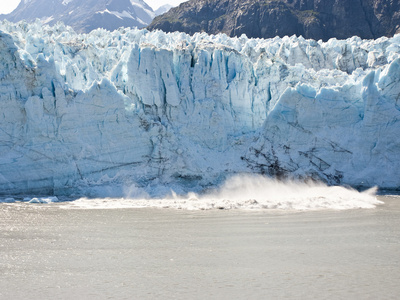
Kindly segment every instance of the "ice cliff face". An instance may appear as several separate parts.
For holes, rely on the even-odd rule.
[[[3,22],[0,26],[0,194],[34,193],[39,194],[60,194],[83,193],[87,195],[135,195],[138,187],[166,186],[165,193],[172,188],[178,192],[208,187],[235,173],[256,172],[281,177],[312,178],[335,184],[398,188],[400,184],[400,99],[400,36],[375,40],[352,39],[340,41],[333,39],[325,43],[294,37],[277,38],[268,40],[197,34],[191,36],[181,33],[168,34],[143,30],[94,31],[86,35],[79,35],[66,26],[44,27],[39,23],[28,25]]]

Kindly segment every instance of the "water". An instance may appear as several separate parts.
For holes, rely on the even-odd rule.
[[[106,209],[76,209],[69,203],[34,204],[24,203],[0,203],[0,299],[313,299],[398,299],[400,295],[400,198],[396,196],[378,196],[385,203],[373,209],[299,211],[188,210],[144,208]]]
[[[161,186],[150,186],[152,196],[147,193],[146,189],[134,186],[126,187],[127,194],[122,198],[114,198],[118,193],[114,190],[116,186],[108,186],[102,190],[112,190],[113,198],[108,198],[109,194],[103,194],[98,198],[91,198],[68,199],[73,201],[66,207],[107,209],[114,208],[137,208],[141,207],[168,208],[195,210],[224,209],[239,209],[298,210],[339,209],[372,208],[381,203],[376,198],[377,186],[361,192],[349,187],[337,186],[331,186],[318,182],[302,182],[289,180],[281,181],[259,175],[240,174],[229,178],[221,186],[212,188],[200,194],[192,192],[177,195],[171,187]],[[10,203],[18,201],[23,201],[33,203],[44,203],[59,202],[58,197],[27,197],[18,199],[13,197],[0,197],[0,203]]]

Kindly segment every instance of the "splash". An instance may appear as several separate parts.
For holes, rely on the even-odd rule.
[[[93,209],[112,208],[140,208],[145,207],[193,210],[226,209],[248,209],[263,210],[267,209],[278,210],[309,210],[332,209],[339,210],[361,208],[374,208],[383,202],[376,199],[377,187],[361,192],[350,188],[339,186],[328,186],[322,183],[309,182],[281,181],[257,175],[238,175],[229,179],[219,188],[201,194],[193,193],[178,195],[173,192],[171,196],[160,198],[144,198],[140,197],[122,198],[90,199],[84,198],[68,203],[68,207]],[[135,195],[147,195],[144,191],[135,190]]]

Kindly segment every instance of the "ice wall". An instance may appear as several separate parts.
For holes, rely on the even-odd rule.
[[[177,191],[198,190],[217,184],[229,174],[248,172],[263,173],[280,177],[315,178],[329,183],[398,188],[400,184],[400,107],[399,60],[400,36],[373,41],[354,38],[345,41],[331,40],[326,43],[295,37],[276,38],[267,40],[196,34],[149,32],[145,30],[121,29],[111,33],[100,29],[82,36],[61,24],[51,27],[34,24],[2,22],[0,30],[0,194],[34,193],[49,194],[123,195],[135,193],[135,187],[144,187],[151,191],[154,185],[164,185]]]

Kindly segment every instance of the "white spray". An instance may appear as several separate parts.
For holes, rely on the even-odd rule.
[[[339,209],[372,208],[383,202],[377,200],[376,196],[377,188],[375,187],[363,192],[354,189],[338,186],[328,186],[322,183],[289,181],[280,181],[258,175],[237,175],[230,178],[219,188],[202,194],[190,193],[183,195],[178,195],[172,191],[172,196],[158,199],[137,197],[126,198],[88,199],[80,199],[71,203],[75,207],[98,208],[148,207],[200,210],[215,209],[264,209],[297,210]],[[135,195],[145,195],[136,191]]]

